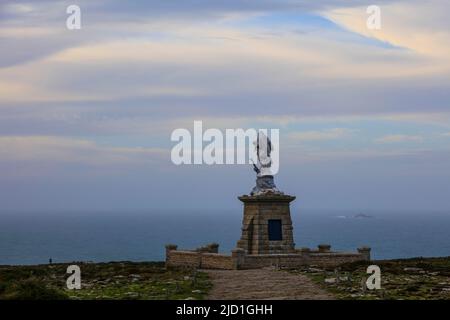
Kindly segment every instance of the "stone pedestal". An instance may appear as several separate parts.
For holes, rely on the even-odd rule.
[[[293,241],[293,230],[290,212],[290,203],[296,197],[282,194],[268,194],[249,196],[245,195],[238,198],[244,203],[243,223],[241,239],[237,242],[237,247],[245,250],[247,254],[268,254],[291,253],[295,253],[295,245]]]

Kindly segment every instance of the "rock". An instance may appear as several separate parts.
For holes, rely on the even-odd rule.
[[[419,272],[424,270],[421,268],[411,267],[407,267],[403,269],[404,271],[409,272]]]
[[[335,278],[327,278],[323,281],[325,281],[325,283],[332,284],[336,283],[337,279]]]
[[[126,292],[125,295],[133,297],[137,297],[139,294],[135,292]]]

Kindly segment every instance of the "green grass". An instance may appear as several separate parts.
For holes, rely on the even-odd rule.
[[[100,299],[104,300],[117,299],[135,300],[190,299],[203,299],[211,287],[207,274],[190,269],[178,268],[166,269],[163,262],[134,263],[130,262],[112,262],[110,263],[70,263],[78,265],[81,269],[82,288],[78,290],[67,290],[66,285],[66,280],[69,275],[66,271],[69,264],[61,264],[30,266],[0,266],[0,299],[25,299],[29,300],[40,299],[83,299],[95,300]]]
[[[206,273],[196,271],[192,269],[174,268],[166,269],[163,262],[144,262],[140,263],[126,262],[94,263],[81,263],[73,262],[81,268],[82,289],[78,290],[67,290],[66,281],[69,275],[66,271],[69,264],[61,264],[30,266],[0,266],[0,300],[10,299],[17,300],[57,300],[61,299],[102,300],[124,300],[204,299],[211,288],[211,283]],[[338,275],[349,279],[333,283],[325,283],[326,278],[336,278],[335,269],[301,268],[291,272],[305,274],[320,286],[332,293],[339,299],[371,300],[376,299],[450,299],[450,257],[444,258],[421,258],[350,263],[341,265],[337,270]],[[378,265],[381,269],[381,290],[362,290],[361,281],[367,278],[366,269],[369,264]],[[405,268],[421,268],[416,270],[405,270]]]

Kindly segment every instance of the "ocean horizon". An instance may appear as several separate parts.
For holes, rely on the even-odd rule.
[[[47,264],[50,258],[54,263],[78,261],[106,262],[113,261],[163,261],[165,257],[165,244],[170,243],[177,244],[180,249],[192,249],[213,242],[220,243],[219,252],[228,253],[234,248],[239,237],[242,220],[242,213],[233,211],[204,211],[198,212],[162,211],[154,210],[149,212],[79,213],[4,213],[0,215],[0,265],[18,265]],[[383,212],[360,213],[355,211],[311,210],[291,210],[294,229],[294,237],[297,248],[304,247],[313,248],[322,243],[333,245],[331,250],[346,251],[355,251],[357,247],[369,245],[372,249],[372,259],[389,259],[419,257],[450,256],[450,215],[445,213],[417,212],[411,214]]]

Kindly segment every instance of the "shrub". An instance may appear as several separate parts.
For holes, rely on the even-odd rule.
[[[3,288],[3,292],[0,291],[0,299],[13,300],[64,300],[69,298],[64,292],[53,288],[48,287],[43,283],[34,279],[27,279],[25,280],[19,280],[21,281],[7,283]]]

